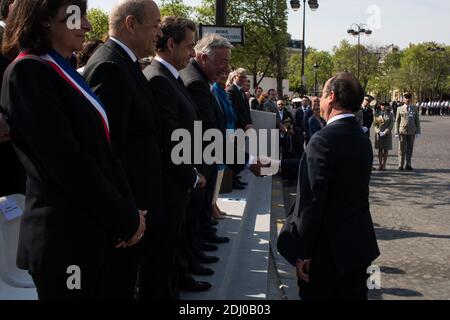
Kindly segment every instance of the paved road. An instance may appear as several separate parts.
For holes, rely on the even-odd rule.
[[[422,135],[416,142],[412,165],[416,170],[412,172],[398,172],[397,150],[398,142],[394,141],[393,156],[389,158],[386,172],[373,171],[371,185],[371,210],[375,225],[379,244],[382,255],[375,261],[382,269],[382,289],[370,292],[373,299],[450,299],[450,117],[426,117],[422,117]]]
[[[416,142],[412,165],[416,170],[412,172],[398,172],[397,152],[398,144],[395,140],[387,165],[387,172],[374,171],[372,175],[370,204],[381,253],[381,256],[373,263],[381,268],[381,289],[370,291],[369,299],[450,299],[450,117],[422,117],[422,135]],[[285,293],[288,299],[297,299],[293,270],[278,257],[279,272],[281,281],[286,287]],[[285,184],[283,188],[284,204],[285,210],[292,203],[296,188]],[[282,218],[282,211],[278,210],[277,219]],[[376,156],[373,166],[378,167]]]

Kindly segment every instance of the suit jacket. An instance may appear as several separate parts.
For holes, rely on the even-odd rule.
[[[414,106],[409,106],[410,109],[408,113],[407,105],[403,105],[397,109],[396,117],[395,122],[395,134],[408,135],[420,134],[421,130],[419,114],[418,108]]]
[[[91,87],[103,103],[110,119],[111,140],[113,145],[116,149],[125,168],[138,208],[149,212],[147,218],[161,213],[162,209],[161,171],[161,147],[158,140],[160,131],[155,106],[157,101],[150,89],[147,81],[138,64],[133,62],[130,57],[121,46],[112,40],[108,40],[105,44],[98,49],[89,60],[84,70],[84,76]]]
[[[128,240],[135,234],[139,225],[139,218],[125,174],[117,158],[111,149],[98,113],[86,98],[81,95],[56,73],[50,65],[38,58],[27,57],[14,63],[7,69],[4,80],[0,105],[10,125],[12,140],[21,162],[25,168],[27,176],[26,202],[21,224],[17,261],[19,267],[34,273],[55,274],[65,274],[69,265],[77,265],[85,272],[93,272],[105,267],[117,238]]]
[[[359,270],[369,265],[379,254],[377,243],[369,207],[369,184],[373,160],[372,148],[369,139],[361,130],[355,118],[344,118],[330,124],[312,136],[301,161],[295,211],[299,218],[298,227],[299,234],[302,240],[298,247],[298,257],[304,259],[314,257],[329,252],[339,271],[345,273]]]
[[[0,197],[16,193],[25,194],[26,185],[26,178],[25,171],[17,156],[12,144],[9,140],[4,142],[0,143],[0,156],[1,162],[0,173]],[[3,75],[11,61],[2,55],[0,53],[0,88],[2,87]]]
[[[295,112],[294,116],[295,118],[295,123],[296,127],[297,127],[302,131],[300,132],[304,132],[303,124],[303,120],[304,114],[303,108],[299,107]]]
[[[363,113],[362,108],[361,109],[356,112],[355,111],[355,116],[358,123],[361,127],[364,126],[364,117]]]
[[[191,97],[198,109],[203,126],[203,130],[205,131],[211,128],[219,129],[222,133],[224,138],[224,143],[223,159],[224,163],[226,159],[226,148],[225,137],[227,128],[226,123],[226,119],[224,111],[217,98],[212,94],[210,84],[197,62],[193,58],[186,68],[180,71],[181,77]],[[233,163],[225,163],[234,171],[240,171],[244,169],[245,164],[237,164],[236,157],[238,155],[235,147],[235,159]],[[248,162],[248,153],[245,156],[245,162]]]
[[[308,124],[309,132],[311,136],[315,133],[323,128],[324,124],[323,125],[323,120],[317,117],[313,116],[312,115],[309,119]]]
[[[309,120],[313,113],[311,107],[309,107],[304,111],[303,122],[303,128],[305,132],[306,138],[308,141],[311,136],[310,132],[309,131]]]
[[[273,100],[269,100],[265,102],[263,106],[263,111],[275,113],[277,112],[277,107],[276,102],[272,101]]]
[[[369,107],[366,107],[365,109],[361,107],[363,118],[363,126],[369,129],[372,126],[374,114],[373,116],[373,109]]]
[[[252,124],[252,121],[250,111],[250,106],[248,100],[238,88],[234,83],[226,90],[229,97],[233,107],[234,107],[237,115],[237,121],[236,128],[240,128],[244,130],[246,126]]]
[[[282,113],[282,117],[280,114],[278,110],[277,109],[276,116],[276,127],[279,128],[280,128],[283,123],[284,120],[289,119],[287,118],[293,119],[292,114],[285,108],[283,108]]]
[[[144,74],[148,81],[152,90],[155,94],[157,102],[156,106],[159,119],[161,124],[160,128],[162,141],[161,140],[163,155],[163,165],[170,176],[169,179],[178,182],[184,190],[192,189],[197,179],[197,173],[194,167],[193,156],[189,159],[189,164],[174,164],[171,158],[172,149],[179,143],[171,141],[172,133],[177,129],[186,129],[194,138],[194,122],[199,120],[199,114],[195,105],[186,89],[163,64],[154,59],[151,64],[145,69]],[[194,150],[192,147],[191,156]]]

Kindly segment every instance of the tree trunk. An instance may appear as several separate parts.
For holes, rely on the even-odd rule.
[[[281,98],[283,97],[283,63],[282,58],[281,51],[279,46],[277,46],[275,56],[276,54],[276,71],[277,89],[278,97]]]

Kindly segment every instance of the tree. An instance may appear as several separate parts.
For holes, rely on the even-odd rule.
[[[337,72],[347,70],[357,76],[358,63],[357,59],[358,53],[358,45],[351,45],[347,40],[343,40],[338,47],[333,47],[334,59],[334,71]],[[364,89],[366,89],[370,79],[372,79],[378,73],[378,66],[380,58],[379,53],[379,49],[374,47],[366,47],[360,44],[360,82]]]
[[[375,93],[377,100],[390,100],[392,92],[396,86],[398,82],[398,70],[401,64],[401,59],[403,55],[403,52],[399,50],[394,45],[383,48],[385,54],[380,61],[380,65],[379,72],[371,79],[368,87],[368,91]]]
[[[232,67],[242,67],[248,70],[253,76],[253,83],[255,87],[259,84],[266,75],[274,75],[277,79],[277,89],[280,95],[283,92],[282,83],[285,73],[287,45],[288,38],[287,29],[287,5],[285,1],[269,0],[250,0],[246,1],[232,0],[228,0],[227,5],[227,24],[232,25],[244,25],[245,31],[245,46],[236,45],[232,55]],[[215,5],[215,0],[203,0],[201,5],[195,8],[197,23],[210,24],[214,23]]]
[[[159,6],[161,14],[162,17],[169,16],[177,16],[192,19],[193,15],[193,7],[186,5],[185,5],[183,0],[162,0],[160,6]]]
[[[92,31],[87,34],[87,40],[103,40],[107,37],[109,29],[108,16],[106,12],[101,9],[97,8],[93,8],[87,11],[87,16],[92,26]]]

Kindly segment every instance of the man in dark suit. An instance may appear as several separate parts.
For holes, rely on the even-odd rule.
[[[159,125],[155,109],[156,101],[141,70],[138,60],[149,55],[154,51],[157,38],[161,33],[160,26],[160,13],[156,4],[150,0],[140,0],[136,1],[122,1],[113,9],[110,18],[110,39],[100,48],[95,52],[86,65],[84,75],[89,84],[106,107],[110,121],[112,147],[116,149],[125,168],[138,209],[149,212],[146,217],[149,231],[144,240],[145,246],[144,250],[148,250],[148,243],[154,239],[147,235],[162,227],[158,225],[163,218],[163,202],[160,152],[161,148],[159,141]],[[116,256],[115,266],[116,280],[120,289],[112,294],[117,298],[129,299],[133,298],[140,252],[136,250],[131,250]],[[151,253],[144,252],[147,259],[157,259],[157,257],[150,257]]]
[[[10,141],[9,133],[9,129],[1,114],[0,115],[0,158],[2,162],[0,169],[0,197],[16,193],[25,194],[25,190],[26,178],[24,169],[17,156]],[[6,20],[13,6],[13,0],[0,0],[0,43],[2,42],[6,24]],[[3,81],[3,76],[6,69],[11,62],[11,60],[0,54],[0,89]]]
[[[251,116],[249,102],[247,99],[244,88],[248,81],[246,69],[239,68],[234,71],[234,77],[233,82],[226,90],[230,101],[235,110],[237,116],[236,129],[241,129],[245,131],[253,126]],[[246,184],[246,183],[240,181],[240,176],[238,176],[238,172],[233,172],[233,189],[244,189]]]
[[[311,133],[309,131],[309,120],[313,113],[310,99],[307,97],[303,97],[302,100],[302,106],[304,106],[304,115],[302,121],[303,131],[304,129],[305,135],[304,133],[305,139],[305,145],[307,145],[308,144],[311,137]]]
[[[321,102],[321,115],[327,122],[327,126],[312,136],[301,162],[300,167],[297,197],[294,212],[298,217],[297,229],[300,239],[298,246],[296,267],[299,280],[300,295],[302,299],[367,299],[367,269],[379,253],[369,207],[369,187],[373,158],[371,143],[358,124],[353,113],[359,109],[364,96],[364,91],[355,77],[348,73],[344,72],[336,75],[326,83]]]
[[[198,42],[195,48],[196,56],[188,65],[185,69],[181,70],[180,74],[187,89],[199,112],[203,130],[214,129],[218,129],[224,134],[226,130],[226,121],[224,113],[216,96],[212,93],[211,85],[215,82],[223,75],[228,73],[232,46],[228,40],[217,34],[209,34]],[[197,206],[203,206],[199,211],[202,216],[200,220],[201,225],[200,229],[205,240],[212,243],[221,243],[230,241],[225,237],[219,237],[207,227],[212,215],[211,206],[216,177],[217,177],[217,165],[202,164],[198,170],[204,174],[208,183],[203,198],[198,197],[198,201]],[[246,162],[248,167],[255,172],[260,168],[258,164],[253,164],[247,155]],[[235,162],[228,164],[234,170],[241,170],[245,168],[245,164],[241,165]]]
[[[252,121],[250,111],[250,106],[245,94],[243,87],[247,81],[247,74],[246,70],[242,68],[238,68],[235,72],[235,76],[233,80],[233,84],[227,88],[227,92],[232,105],[235,109],[237,116],[237,121],[236,128],[246,130],[252,127]]]
[[[232,45],[227,42],[223,44],[221,48],[215,50],[214,58],[218,61],[217,65],[212,65],[211,61],[205,61],[209,58],[207,54],[201,54],[197,52],[198,48],[205,42],[204,38],[197,43],[195,48],[196,52],[196,57],[192,59],[186,68],[180,71],[181,77],[187,89],[199,112],[203,132],[210,129],[218,129],[217,114],[217,108],[219,108],[217,100],[211,91],[211,86],[219,77],[223,73],[228,72],[228,68]],[[228,242],[230,238],[224,237],[219,237],[211,229],[210,223],[212,215],[212,208],[211,203],[217,175],[217,164],[210,165],[203,163],[197,167],[201,173],[206,177],[207,185],[204,191],[200,190],[193,194],[189,207],[194,211],[196,207],[200,215],[198,218],[198,227],[200,232],[205,240],[211,243],[221,243]],[[209,68],[201,67],[207,63]]]
[[[192,21],[184,18],[166,17],[161,24],[162,34],[157,43],[157,53],[150,66],[145,69],[144,73],[157,100],[157,112],[160,122],[163,163],[163,181],[166,214],[164,224],[168,227],[156,232],[161,233],[160,241],[167,241],[163,247],[160,242],[157,247],[164,248],[158,257],[173,258],[177,255],[178,261],[171,261],[172,265],[165,265],[155,261],[149,261],[148,265],[141,269],[141,293],[145,298],[149,296],[147,287],[155,287],[150,292],[150,297],[157,296],[162,292],[160,286],[154,286],[163,278],[169,276],[172,284],[172,297],[177,297],[179,286],[184,289],[210,289],[210,284],[194,280],[189,273],[204,275],[212,274],[213,270],[203,267],[196,259],[187,240],[191,237],[190,223],[186,223],[186,210],[189,200],[189,194],[192,189],[205,187],[207,181],[196,169],[193,162],[192,149],[190,158],[186,163],[176,164],[171,157],[173,148],[177,145],[179,141],[172,141],[172,133],[178,129],[185,130],[194,138],[194,123],[199,120],[199,114],[197,108],[191,99],[179,75],[179,71],[187,66],[190,59],[196,55],[194,50],[196,26]],[[154,274],[158,274],[159,281],[154,280]],[[160,266],[159,270],[154,268],[155,264]],[[182,270],[176,269],[177,263]],[[167,237],[167,232],[174,236]],[[181,279],[176,279],[179,274]]]
[[[282,127],[285,120],[288,119],[293,119],[292,114],[286,109],[285,104],[283,100],[278,100],[277,103],[276,123],[276,126],[278,129]]]

